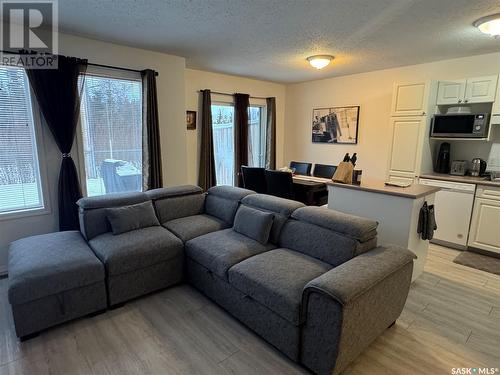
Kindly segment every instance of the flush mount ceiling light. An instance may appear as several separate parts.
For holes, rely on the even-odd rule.
[[[479,29],[483,33],[496,37],[500,36],[500,13],[489,15],[490,16],[483,17],[474,22],[473,25]]]
[[[330,64],[334,57],[330,55],[315,55],[307,58],[307,59],[311,66],[319,70],[325,67]]]

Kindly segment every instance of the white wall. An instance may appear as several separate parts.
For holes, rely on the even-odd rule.
[[[87,58],[89,62],[136,69],[150,68],[159,72],[157,82],[164,185],[186,184],[187,180],[186,146],[184,77],[185,65],[185,59],[180,57],[127,47],[69,35],[60,34],[59,47],[59,54]],[[61,156],[48,129],[42,129],[44,134],[43,141],[44,150],[46,155],[49,193],[51,210],[49,214],[0,221],[0,274],[6,270],[8,244],[14,240],[31,235],[46,233],[58,230],[57,209],[57,183]],[[75,150],[72,157],[78,163]]]
[[[358,152],[358,167],[363,170],[363,175],[381,179],[385,178],[387,162],[390,150],[391,134],[389,119],[393,82],[399,82],[425,80],[441,80],[470,77],[500,73],[500,53],[490,54],[377,71],[341,77],[288,85],[286,92],[286,104],[285,163],[293,159],[337,165],[346,152]],[[361,105],[358,141],[358,145],[313,144],[311,140],[311,121],[313,108],[330,107],[345,105]],[[476,144],[461,142],[459,147],[467,147],[457,152],[457,157],[473,155],[477,152],[481,156],[487,155],[491,143]],[[498,133],[500,129],[494,129]]]
[[[187,134],[187,168],[188,182],[192,184],[197,184],[198,180],[199,157],[198,156],[201,130],[200,105],[200,94],[197,92],[202,89],[209,89],[213,91],[232,93],[244,93],[260,97],[276,97],[277,145],[277,165],[281,166],[284,160],[285,104],[285,85],[269,82],[235,76],[214,73],[196,70],[186,69],[185,73],[186,99],[186,109],[197,111],[197,130],[186,130]]]

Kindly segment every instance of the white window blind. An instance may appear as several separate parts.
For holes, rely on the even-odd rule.
[[[135,79],[120,78],[97,75],[86,75],[84,83],[81,112],[82,140],[87,196],[92,196],[129,191],[142,191],[142,83],[139,77]]]
[[[40,174],[29,85],[27,77],[23,69],[16,67],[0,66],[0,214],[43,208],[43,198],[40,180]]]

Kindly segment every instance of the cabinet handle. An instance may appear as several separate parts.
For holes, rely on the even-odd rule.
[[[458,103],[461,103],[463,101],[460,99],[459,98]]]
[[[426,112],[424,111],[423,110],[422,115],[426,115]]]
[[[466,103],[469,101],[467,99],[463,101]]]

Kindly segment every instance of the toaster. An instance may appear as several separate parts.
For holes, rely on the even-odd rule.
[[[453,160],[451,164],[450,175],[454,175],[465,176],[467,168],[467,161],[465,160]]]

